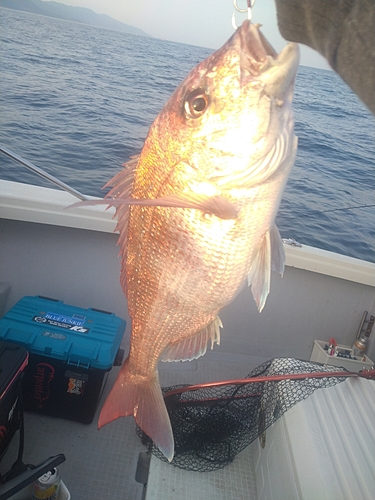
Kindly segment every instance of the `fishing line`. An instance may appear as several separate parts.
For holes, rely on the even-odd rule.
[[[333,209],[329,209],[322,211],[316,211],[299,215],[293,216],[288,216],[288,219],[297,219],[303,217],[309,217],[315,215],[326,213],[329,213],[338,211],[351,210],[363,208],[367,208],[374,207],[375,205],[375,204],[364,204],[362,205],[344,207]]]
[[[62,189],[68,192],[82,201],[88,201],[87,197],[70,186],[51,175],[46,172],[40,168],[4,147],[0,145],[0,151],[12,159],[25,166],[30,170],[47,180],[48,180],[58,186]],[[363,204],[350,207],[344,207],[332,209],[328,209],[323,211],[315,211],[294,216],[288,216],[288,219],[296,219],[304,217],[308,217],[325,213],[330,213],[339,211],[360,209],[361,208],[371,208],[375,206],[375,204]]]

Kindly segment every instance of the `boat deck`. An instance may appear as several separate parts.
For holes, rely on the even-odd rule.
[[[242,378],[267,359],[285,357],[308,360],[316,340],[327,340],[332,336],[341,344],[351,346],[364,312],[375,316],[375,264],[306,246],[301,248],[285,245],[286,267],[283,279],[273,274],[271,289],[265,309],[259,315],[249,289],[245,288],[231,305],[219,313],[224,325],[221,346],[195,362],[161,364],[161,385],[165,386]],[[0,200],[1,218],[0,273],[2,282],[10,284],[9,296],[0,303],[6,311],[25,295],[38,295],[57,298],[69,304],[85,308],[92,307],[112,312],[129,322],[123,295],[119,282],[120,262],[118,258],[117,235],[112,233],[115,225],[110,213],[99,207],[64,209],[75,201],[69,194],[55,190],[0,180]],[[135,480],[139,454],[146,451],[136,433],[134,420],[130,417],[117,420],[98,431],[96,427],[99,411],[120,369],[115,366],[111,371],[94,420],[90,425],[28,413],[25,417],[25,463],[38,464],[50,456],[64,453],[67,459],[61,466],[62,478],[74,500],[96,500],[111,499],[148,500],[191,497],[202,498],[213,496],[217,499],[265,498],[258,483],[258,493],[255,489],[253,466],[248,448],[223,470],[209,473],[192,473],[175,468],[152,457],[147,487]],[[363,412],[365,425],[355,417],[347,425],[373,431],[374,409],[366,407]],[[16,436],[9,451],[1,462],[1,472],[6,472],[17,457],[18,440]],[[373,465],[375,438],[372,442],[367,437],[361,442],[370,448],[368,464]],[[371,335],[367,352],[369,357],[375,360],[375,334]],[[331,450],[338,460],[337,470],[341,471],[340,457],[333,447],[327,454],[327,461],[331,465]],[[347,473],[348,482],[358,485],[353,479],[364,477],[357,473]],[[367,470],[372,493],[375,482],[374,475]],[[324,467],[331,483],[332,466]],[[302,438],[296,442],[303,447],[302,457],[307,458]],[[311,480],[315,488],[317,482],[315,475]],[[313,437],[319,432],[320,420]],[[354,495],[345,498],[361,498]]]
[[[168,500],[174,498],[181,500],[193,498],[215,498],[215,500],[226,500],[257,499],[254,467],[246,448],[232,463],[222,470],[204,473],[186,471],[176,468],[153,457],[150,469],[150,478],[152,478],[152,491],[142,484],[136,481],[136,473],[139,454],[146,451],[135,431],[135,423],[133,418],[121,418],[97,431],[97,422],[100,409],[120,369],[115,366],[110,372],[93,422],[89,425],[62,419],[25,412],[25,438],[24,463],[38,464],[48,457],[61,453],[65,453],[66,461],[60,467],[63,480],[69,491],[72,499],[87,500],[115,499],[120,500]],[[215,352],[209,352],[204,358],[188,363],[162,363],[160,369],[161,386],[168,386],[182,383],[190,384],[243,377],[259,364],[259,359],[241,356],[237,360],[225,361]],[[16,458],[18,449],[18,432],[1,464],[1,472],[7,471]],[[163,474],[158,473],[160,467],[164,470]]]

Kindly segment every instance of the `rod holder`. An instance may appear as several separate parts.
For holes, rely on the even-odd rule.
[[[365,311],[362,316],[356,337],[356,339],[353,345],[353,351],[356,356],[362,356],[366,350],[367,346],[367,342],[370,336],[375,320],[374,316],[370,315],[370,317],[367,321],[367,318],[368,311]]]

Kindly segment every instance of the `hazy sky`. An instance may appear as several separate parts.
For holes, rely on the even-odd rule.
[[[231,24],[231,19],[234,9],[232,0],[56,0],[65,4],[89,8],[98,13],[106,14],[125,23],[138,27],[150,35],[168,40],[216,49],[223,45],[233,32]],[[253,21],[263,25],[263,32],[274,47],[278,51],[283,47],[285,43],[278,30],[276,19],[276,12],[274,0],[257,0],[253,9]],[[323,57],[311,49],[301,46],[301,64],[328,69],[328,64]],[[246,15],[236,12],[237,25],[239,25],[246,19]],[[237,4],[242,8],[246,7],[246,0],[238,0]]]

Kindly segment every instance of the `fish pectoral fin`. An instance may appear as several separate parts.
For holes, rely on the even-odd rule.
[[[202,356],[206,353],[208,341],[211,341],[211,349],[213,349],[214,343],[220,345],[220,328],[222,325],[220,318],[217,316],[213,322],[212,322],[205,328],[196,334],[183,340],[170,345],[165,350],[161,359],[166,362],[173,361],[190,361],[198,358]]]
[[[142,381],[142,377],[136,377],[128,372],[127,363],[125,362],[114,385],[111,390],[105,402],[100,414],[98,424],[99,429],[104,425],[122,416],[133,416],[139,427],[151,438],[154,443],[170,462],[173,458],[174,452],[174,442],[173,433],[168,413],[165,404],[159,381],[158,373],[156,372],[154,377]]]
[[[274,224],[270,230],[265,233],[262,243],[257,254],[253,260],[248,275],[248,284],[251,285],[252,293],[260,313],[263,309],[270,289],[271,273],[271,269],[282,275],[284,270],[285,254],[283,244],[277,226]]]
[[[233,219],[237,218],[237,211],[234,205],[224,197],[219,195],[209,197],[209,196],[192,193],[184,193],[174,194],[159,198],[153,199],[145,199],[123,198],[119,197],[115,198],[109,198],[85,201],[76,203],[67,208],[95,205],[105,205],[118,207],[122,205],[131,205],[150,206],[172,208],[196,209],[208,214],[212,214],[221,219]]]
[[[285,254],[284,245],[278,229],[275,223],[273,225],[270,232],[271,254],[271,267],[272,271],[276,272],[281,276],[283,276],[285,265]]]
[[[212,214],[222,219],[237,219],[237,211],[234,205],[224,197],[220,195],[210,196],[202,195],[191,192],[189,193],[181,193],[170,195],[154,200],[153,199],[153,204],[160,206],[183,208],[190,208],[199,210],[205,213]]]

